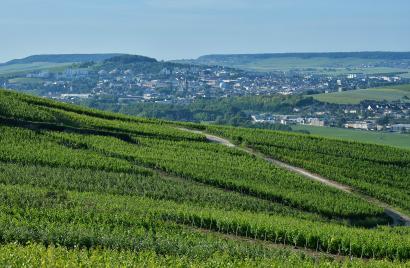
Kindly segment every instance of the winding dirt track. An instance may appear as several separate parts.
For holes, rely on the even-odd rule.
[[[202,131],[195,130],[183,128],[178,128],[178,129],[191,132],[193,133],[205,135],[208,141],[218,143],[229,147],[233,147],[263,159],[275,165],[301,175],[307,178],[324,184],[350,194],[353,194],[381,207],[385,209],[385,214],[393,219],[393,225],[401,225],[410,226],[410,217],[400,212],[389,206],[389,205],[369,196],[367,196],[355,190],[349,186],[341,184],[337,182],[331,180],[302,168],[290,165],[281,161],[276,160],[266,156],[259,152],[247,147],[241,147],[234,144],[228,140],[224,138],[206,133]]]

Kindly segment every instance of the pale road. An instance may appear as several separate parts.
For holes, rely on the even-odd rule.
[[[178,128],[178,129],[204,135],[207,139],[209,141],[217,143],[222,144],[229,147],[234,147],[250,154],[261,158],[275,165],[296,173],[301,175],[312,180],[316,181],[350,194],[354,194],[364,199],[381,207],[385,209],[385,214],[392,218],[394,222],[393,225],[401,225],[410,226],[410,217],[398,211],[386,204],[376,199],[362,194],[348,186],[331,180],[302,168],[290,165],[281,161],[276,160],[266,156],[261,153],[254,150],[250,148],[245,147],[241,147],[234,144],[227,139],[217,136],[206,133],[202,131],[189,129],[185,128]]]

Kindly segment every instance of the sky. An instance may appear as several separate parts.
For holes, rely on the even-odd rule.
[[[302,52],[363,51],[410,51],[410,0],[204,0],[0,0],[0,62],[36,54],[73,53],[103,53],[114,52],[144,55],[166,60],[172,59],[193,58],[206,54]]]

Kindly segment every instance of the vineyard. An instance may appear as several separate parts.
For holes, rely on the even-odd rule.
[[[276,159],[302,167],[331,179],[353,187],[361,192],[383,201],[400,209],[410,215],[410,151],[384,146],[334,140],[297,134],[291,134],[280,132],[219,127],[209,127],[207,131],[219,134],[231,139],[237,143],[244,144]]]
[[[346,193],[275,165],[236,147],[229,147],[208,141],[205,135],[184,130],[179,127],[198,128],[227,138],[241,146],[246,146],[276,159],[299,166],[355,188],[360,192],[395,207],[404,213],[410,214],[410,155],[408,151],[381,146],[352,143],[280,132],[187,124],[134,117],[84,108],[6,91],[0,91],[0,266],[30,267],[35,266],[66,267],[86,266],[123,267],[148,266],[209,267],[405,267],[410,264],[410,229],[406,226],[393,226],[393,221],[381,206],[358,195]]]

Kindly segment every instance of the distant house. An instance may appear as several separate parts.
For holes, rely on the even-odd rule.
[[[305,122],[305,120],[301,117],[293,118],[289,117],[285,119],[285,124],[304,124]]]
[[[350,114],[348,113],[352,114],[356,114],[357,112],[357,110],[353,110],[352,108],[352,110],[346,109],[344,111],[345,114]]]
[[[87,94],[89,93],[85,94],[61,94],[61,99],[77,98],[84,99],[89,98],[91,94]]]
[[[132,75],[133,73],[134,72],[130,69],[128,69],[124,71],[124,75]]]
[[[100,70],[98,73],[98,75],[102,76],[107,74],[107,71],[103,70]]]
[[[317,126],[324,126],[325,124],[325,122],[324,121],[319,119],[320,118],[310,118],[306,121],[310,124],[308,125]]]
[[[370,122],[362,122],[358,121],[356,122],[352,122],[344,124],[345,128],[358,129],[366,130],[370,130],[374,128],[374,124]]]
[[[116,69],[114,69],[110,71],[109,74],[112,75],[119,73],[118,72],[118,70]]]
[[[394,132],[410,131],[410,124],[395,124],[391,126],[391,130]]]
[[[260,117],[262,116],[256,115],[252,115],[251,117],[253,121],[253,122],[258,123],[264,122],[265,120]]]

